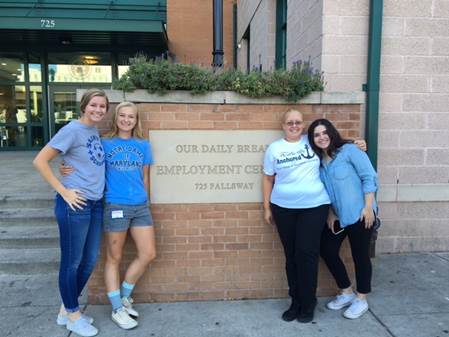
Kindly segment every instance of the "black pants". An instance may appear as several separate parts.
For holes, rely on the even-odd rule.
[[[348,236],[355,268],[357,287],[359,293],[368,294],[371,290],[372,267],[369,252],[370,239],[372,235],[372,228],[366,230],[364,224],[360,221],[352,225],[346,227],[342,233],[335,235],[326,227],[322,233],[321,248],[321,255],[340,289],[344,289],[351,286],[351,282],[349,278],[345,267],[339,255],[340,248],[346,236]]]
[[[321,234],[326,221],[329,205],[322,205],[317,207],[305,209],[290,209],[284,208],[271,204],[272,212],[284,250],[286,261],[286,271],[289,289],[289,295],[300,304],[301,308],[306,310],[316,302],[316,294]]]

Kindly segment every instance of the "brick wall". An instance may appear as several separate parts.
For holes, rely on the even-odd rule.
[[[213,19],[213,1],[197,0],[167,0],[167,33],[169,41],[169,51],[175,55],[176,62],[190,64],[195,64],[210,68],[212,62],[213,40],[213,29],[212,25]],[[233,66],[233,5],[236,0],[223,0],[223,28],[224,66],[228,68]]]
[[[134,296],[137,301],[165,301],[275,298],[287,296],[287,289],[282,248],[275,228],[263,222],[262,205],[258,203],[236,203],[234,204],[159,204],[151,206],[157,238],[157,257],[137,285]],[[355,137],[359,135],[360,111],[360,104],[336,105],[294,105],[174,104],[142,103],[137,105],[143,116],[143,124],[146,134],[152,130],[203,130],[280,129],[279,118],[288,108],[295,107],[304,113],[307,122],[322,117],[332,119],[345,137]],[[103,279],[103,251],[89,285],[89,303],[107,303]],[[335,293],[335,287],[325,266],[321,264],[320,269],[318,295],[329,295]],[[134,256],[135,250],[132,242],[127,242],[125,250],[122,272]],[[346,247],[342,254],[349,263],[350,253]],[[106,121],[105,128],[110,126],[111,121]]]

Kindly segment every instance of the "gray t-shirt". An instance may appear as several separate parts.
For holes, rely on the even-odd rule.
[[[78,189],[82,192],[84,197],[90,200],[98,200],[102,198],[104,190],[105,178],[105,156],[97,128],[95,126],[90,127],[78,121],[72,121],[59,130],[56,135],[52,138],[48,144],[51,147],[61,152],[65,164],[70,165],[74,168],[74,172],[66,176],[61,179],[62,184],[67,188],[72,189]]]

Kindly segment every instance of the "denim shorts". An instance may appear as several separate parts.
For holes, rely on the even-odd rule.
[[[104,215],[103,219],[104,229],[105,232],[119,232],[128,230],[130,227],[134,227],[151,226],[153,223],[152,217],[149,208],[147,204],[136,205],[132,205],[116,204],[106,203],[104,209]]]

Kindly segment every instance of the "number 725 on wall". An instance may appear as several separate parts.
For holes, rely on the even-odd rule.
[[[56,24],[56,21],[53,19],[42,19],[40,20],[41,26],[41,28],[55,28]]]

